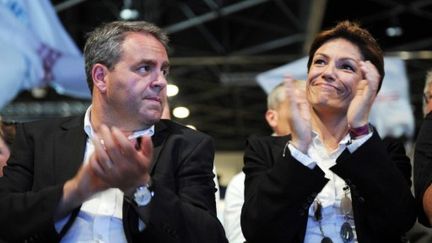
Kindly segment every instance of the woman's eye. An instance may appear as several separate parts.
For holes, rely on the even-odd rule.
[[[342,63],[341,68],[345,70],[355,71],[355,68],[348,64],[343,64]]]

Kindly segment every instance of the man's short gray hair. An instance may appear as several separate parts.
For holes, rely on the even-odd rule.
[[[98,63],[105,65],[110,71],[117,64],[121,57],[122,53],[122,45],[128,33],[145,33],[153,36],[163,44],[167,50],[169,40],[167,34],[162,29],[151,23],[143,21],[115,21],[113,22],[105,23],[88,34],[88,38],[84,47],[85,67],[88,85],[92,93],[93,83],[91,72],[94,65]]]

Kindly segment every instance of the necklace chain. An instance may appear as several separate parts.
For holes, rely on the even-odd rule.
[[[352,205],[351,199],[349,197],[350,189],[348,185],[343,187],[344,194],[341,200],[340,207],[341,212],[344,216],[344,222],[341,226],[340,233],[341,238],[344,243],[352,242],[354,238],[354,233],[351,225],[348,221],[353,218],[353,214]],[[314,221],[318,221],[319,227],[320,232],[322,237],[321,243],[331,243],[333,242],[329,237],[325,235],[322,225],[323,213],[322,214],[323,208],[322,204],[319,199],[315,199],[313,206],[314,216]]]

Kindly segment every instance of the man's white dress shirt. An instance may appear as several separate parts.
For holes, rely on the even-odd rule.
[[[97,193],[83,203],[78,214],[71,227],[60,242],[78,242],[82,243],[86,242],[115,243],[127,243],[123,227],[122,218],[123,196],[123,192],[117,188],[111,188],[104,191]],[[84,120],[84,129],[87,136],[86,149],[84,157],[84,163],[88,163],[90,157],[94,151],[94,146],[91,140],[94,134],[90,121],[90,115],[91,105],[86,112]],[[152,136],[154,133],[154,125],[148,129],[135,132],[128,137]],[[63,219],[55,223],[56,229],[59,233],[70,217],[69,215]],[[143,229],[143,225],[140,220],[140,228]]]

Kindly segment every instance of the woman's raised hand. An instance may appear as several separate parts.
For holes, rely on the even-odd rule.
[[[369,61],[360,61],[360,68],[363,75],[363,79],[358,83],[355,94],[352,100],[348,109],[347,116],[348,123],[351,128],[357,128],[366,125],[368,122],[370,110],[376,97],[380,80],[380,76],[378,71],[374,65]]]
[[[299,150],[305,154],[312,140],[312,133],[311,120],[310,107],[308,102],[306,98],[306,94],[305,90],[301,88],[297,85],[295,80],[290,76],[285,76],[284,81],[286,100],[287,100],[289,109],[288,114],[288,122],[291,129],[292,139],[290,143]]]

